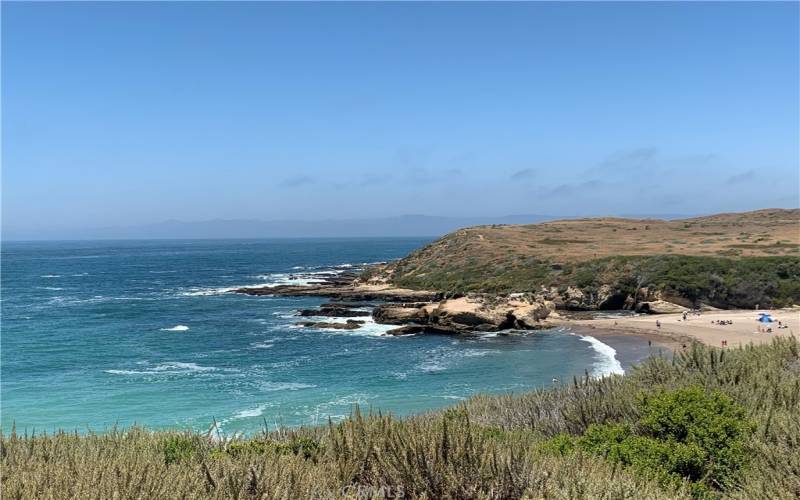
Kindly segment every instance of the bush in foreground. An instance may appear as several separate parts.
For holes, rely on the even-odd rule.
[[[698,385],[672,391],[666,391],[643,397],[638,407],[640,418],[632,425],[627,423],[590,425],[584,434],[575,438],[568,435],[559,435],[544,444],[544,448],[567,454],[582,450],[602,457],[609,461],[631,467],[665,485],[688,481],[695,496],[705,496],[715,490],[723,490],[728,485],[736,483],[748,459],[744,443],[752,431],[744,408],[729,397],[717,391],[708,393]]]

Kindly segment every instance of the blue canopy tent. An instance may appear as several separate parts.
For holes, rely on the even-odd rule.
[[[769,323],[774,322],[774,321],[769,313],[760,313],[759,316],[758,321],[764,323]]]

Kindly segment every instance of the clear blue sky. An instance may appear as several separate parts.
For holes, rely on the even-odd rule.
[[[798,3],[501,4],[497,3],[357,3],[2,3],[3,222],[9,228],[58,228],[224,218],[348,218],[418,213],[435,215],[697,213],[798,205],[800,150]]]

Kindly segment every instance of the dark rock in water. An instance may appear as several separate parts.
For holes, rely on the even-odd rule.
[[[304,317],[313,316],[344,317],[352,317],[369,316],[370,313],[366,311],[360,311],[342,307],[322,307],[319,309],[305,309],[300,311],[299,315]]]
[[[360,328],[364,323],[364,321],[356,320],[348,320],[344,323],[322,322],[303,322],[299,323],[301,326],[310,328],[331,329],[337,329],[350,330]]]
[[[320,305],[320,308],[331,308],[335,307],[352,308],[371,308],[376,307],[376,304],[372,302],[355,302],[331,301]]]
[[[233,290],[237,293],[258,296],[304,296],[329,297],[348,302],[371,302],[375,301],[388,302],[409,302],[442,300],[444,294],[437,292],[419,291],[389,288],[385,289],[367,289],[354,286],[350,280],[343,283],[333,283],[329,280],[325,284],[303,285],[280,285],[272,287],[246,287]]]
[[[431,326],[429,325],[408,325],[390,330],[385,333],[388,335],[398,336],[405,335],[429,334],[440,335],[454,335],[462,333],[457,330]]]

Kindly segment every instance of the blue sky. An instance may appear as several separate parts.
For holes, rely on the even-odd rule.
[[[800,150],[798,3],[501,4],[497,3],[10,3],[2,3],[3,223],[12,228],[61,228],[225,218],[308,219],[385,216],[413,213],[436,215],[698,213],[798,205]]]

